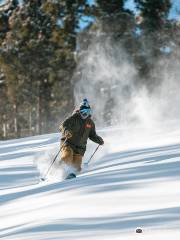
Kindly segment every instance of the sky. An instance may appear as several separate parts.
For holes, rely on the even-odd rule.
[[[3,4],[5,1],[6,0],[0,0],[0,4]]]
[[[169,18],[172,19],[176,18],[176,19],[180,20],[180,0],[174,0],[173,3],[172,9],[171,9]],[[178,9],[178,13],[177,11]]]

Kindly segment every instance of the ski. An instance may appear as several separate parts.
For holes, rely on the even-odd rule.
[[[40,177],[40,182],[43,181],[47,180],[46,179],[45,177]]]
[[[71,179],[76,178],[76,175],[73,173],[71,173],[64,179],[67,180]]]
[[[74,173],[70,173],[66,178],[64,178],[63,182],[65,180],[69,180],[77,177],[76,176]],[[44,182],[48,179],[44,177],[40,177],[39,179],[39,183]]]

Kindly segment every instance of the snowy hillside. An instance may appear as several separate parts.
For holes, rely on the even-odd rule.
[[[180,240],[180,136],[180,129],[174,127],[163,130],[152,130],[147,131],[143,129],[127,130],[115,129],[104,129],[101,133],[105,140],[105,145],[100,148],[87,169],[74,180],[61,181],[60,170],[53,168],[48,181],[39,183],[39,172],[45,172],[53,156],[58,152],[60,134],[53,134],[15,140],[0,142],[0,217],[1,221],[0,228],[0,237],[6,240],[61,240],[74,239],[78,240],[91,239],[101,239],[105,240],[116,239],[127,239]],[[87,154],[83,160],[87,161],[97,146],[93,143],[89,142]],[[143,229],[143,233],[136,233],[137,226]]]

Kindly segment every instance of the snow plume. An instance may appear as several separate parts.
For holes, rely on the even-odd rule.
[[[48,175],[46,177],[50,180],[54,180],[58,179],[59,180],[63,180],[64,176],[64,169],[61,167],[60,166],[61,161],[60,160],[60,153],[58,156],[55,162],[52,166],[49,171],[48,170],[54,159],[57,154],[57,153],[59,150],[59,143],[58,146],[49,148],[44,150],[39,153],[39,158],[37,154],[36,159],[34,162],[36,164],[41,176],[44,177],[48,171]]]
[[[142,123],[143,122],[152,127],[150,128],[167,126],[169,123],[179,121],[180,117],[180,107],[179,109],[180,96],[179,92],[180,86],[179,78],[180,74],[180,66],[179,62],[180,56],[180,51],[177,45],[173,45],[173,46],[169,52],[164,52],[164,55],[158,59],[154,68],[151,73],[151,79],[157,79],[157,81],[153,87],[152,91],[149,90],[148,87],[139,89],[134,99],[135,104],[134,113],[139,115]]]
[[[157,99],[158,108],[160,112],[160,119],[161,121],[168,120],[179,120],[180,118],[180,110],[179,106],[180,100],[180,96],[179,92],[180,86],[179,78],[180,74],[180,66],[179,62],[180,54],[180,50],[176,49],[176,53],[169,57],[167,60],[161,59],[158,64],[155,70],[155,74],[158,74],[162,81],[161,85],[157,88],[155,93],[154,94],[158,100]]]
[[[180,51],[177,49],[168,56],[161,57],[157,62],[156,65],[151,74],[152,78],[158,78],[158,82],[154,88],[151,92],[146,89],[141,88],[138,93],[134,99],[136,103],[135,106],[134,113],[140,115],[142,120],[144,117],[144,123],[148,123],[152,128],[157,127],[167,127],[169,123],[179,121],[180,117],[180,107],[179,109],[180,96],[179,92],[180,86],[179,78],[180,74],[180,67],[179,63]]]
[[[133,64],[126,53],[119,44],[112,43],[111,40],[102,40],[102,37],[97,36],[92,42],[87,51],[80,59],[78,70],[81,74],[79,75],[80,77],[75,86],[75,94],[77,105],[83,97],[87,97],[92,105],[93,112],[93,116],[99,126],[117,125],[123,128],[125,127],[134,126],[140,123],[148,124],[151,119],[150,115],[157,115],[152,110],[151,102],[149,100],[148,91],[145,89],[139,89],[136,85],[137,72]]]
[[[93,112],[93,116],[95,117],[96,121],[99,125],[104,126],[105,122],[109,125],[118,125],[119,123],[123,124],[127,122],[131,121],[131,104],[130,104],[134,87],[134,81],[136,76],[136,72],[134,67],[132,63],[130,63],[126,54],[121,48],[120,46],[116,46],[110,43],[110,39],[103,42],[99,39],[95,39],[84,55],[80,57],[80,62],[78,67],[78,71],[81,72],[80,77],[75,86],[75,93],[76,101],[79,105],[79,103],[83,97],[87,97],[91,104]]]
[[[132,127],[157,128],[165,119],[174,119],[180,116],[178,105],[180,96],[178,93],[179,85],[178,80],[178,76],[180,76],[180,68],[178,68],[178,60],[173,60],[175,61],[161,59],[158,63],[152,74],[158,76],[159,81],[158,86],[154,87],[153,93],[145,85],[141,86],[137,86],[138,79],[136,68],[122,47],[118,44],[116,44],[106,38],[101,36],[103,34],[97,34],[86,51],[79,56],[79,63],[75,77],[76,79],[75,90],[75,101],[78,106],[84,97],[88,98],[92,107],[93,116],[98,126],[105,126],[116,125],[123,128],[128,127]],[[170,113],[171,117],[166,115]]]

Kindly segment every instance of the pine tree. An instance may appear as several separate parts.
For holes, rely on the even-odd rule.
[[[119,13],[120,11],[124,11],[123,7],[124,5],[124,0],[112,0],[108,1],[104,0],[97,0],[96,2],[99,9],[99,11],[101,14],[102,15],[108,16],[112,16]]]
[[[11,127],[18,137],[19,133],[19,128],[17,118],[17,103],[16,99],[12,104],[12,99],[15,99],[16,91],[18,85],[17,83],[17,79],[14,75],[13,69],[15,69],[17,65],[13,65],[12,68],[8,66],[8,55],[6,56],[6,60],[2,58],[5,53],[4,49],[6,44],[5,45],[6,37],[9,32],[9,19],[11,16],[13,11],[18,8],[18,1],[16,0],[12,0],[14,1],[9,1],[3,5],[0,10],[0,20],[1,24],[0,45],[1,46],[0,51],[0,71],[2,72],[3,78],[3,85],[0,97],[6,102],[5,106],[1,110],[2,117],[3,129],[6,129],[6,125],[11,131]],[[10,120],[7,125],[6,123],[4,121],[8,119],[10,118]],[[11,76],[10,75],[8,79],[6,75],[7,72],[9,72]],[[14,81],[14,84],[11,83]],[[10,99],[7,98],[10,97]],[[5,135],[7,134],[2,134]]]
[[[140,11],[140,17],[136,18],[141,20],[137,22],[138,29],[142,32],[139,36],[139,52],[136,56],[135,61],[137,66],[139,70],[140,78],[141,79],[152,88],[159,82],[158,76],[154,76],[152,75],[154,67],[160,58],[165,55],[162,49],[166,45],[167,41],[166,29],[169,23],[167,18],[171,5],[171,0],[135,0],[137,7]]]
[[[86,0],[81,0],[77,1],[73,0],[69,1],[32,1],[24,0],[22,6],[12,9],[10,14],[4,23],[7,29],[1,39],[0,48],[0,66],[5,77],[7,85],[7,93],[10,100],[11,106],[14,111],[14,118],[16,123],[16,127],[22,135],[23,128],[29,128],[29,133],[34,134],[42,133],[52,131],[56,131],[60,117],[64,117],[64,113],[73,108],[73,88],[71,80],[76,64],[75,60],[76,42],[76,35],[79,28],[79,18],[83,15],[86,8]]]
[[[136,4],[137,2],[137,7],[140,11],[140,13],[143,19],[142,25],[146,31],[151,33],[152,32],[161,30],[166,23],[166,22],[170,8],[171,8],[171,1],[169,0],[135,0]]]
[[[128,32],[131,27],[132,29],[132,13],[128,10],[124,9],[125,0],[112,0],[108,1],[102,0],[97,0],[96,2],[97,4],[95,13],[102,26],[102,31],[107,33],[115,38],[119,39],[123,37],[124,34],[127,34],[127,30]]]

